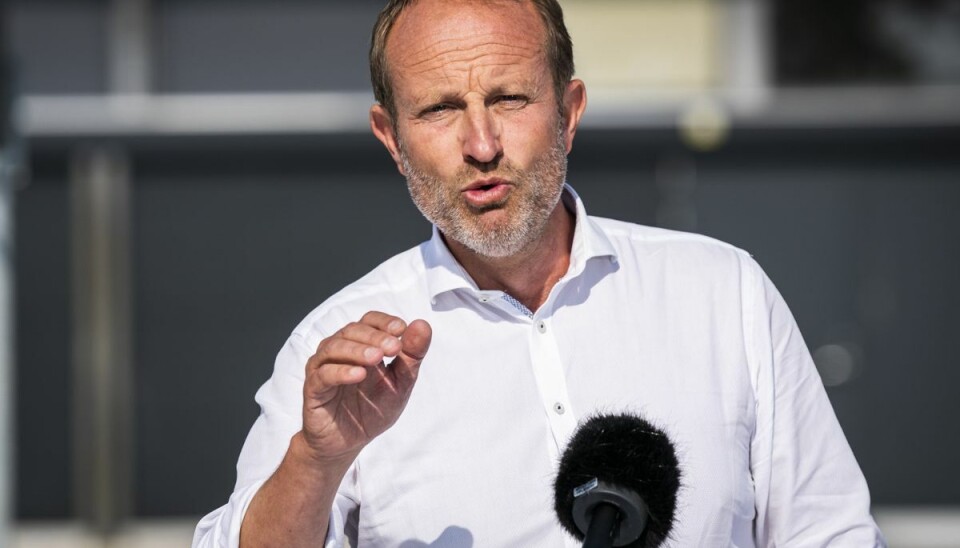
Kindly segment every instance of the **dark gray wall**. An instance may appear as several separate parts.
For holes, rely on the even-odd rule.
[[[14,248],[16,359],[16,440],[15,455],[16,511],[19,516],[36,517],[67,517],[71,515],[70,500],[71,469],[70,462],[70,356],[69,339],[71,330],[69,304],[69,211],[65,170],[55,168],[63,162],[48,162],[35,158],[43,167],[37,165],[30,185],[15,191]]]
[[[271,0],[154,0],[152,9],[151,38],[153,85],[158,92],[246,92],[340,90],[365,90],[370,87],[366,62],[370,28],[383,3],[375,0]],[[19,61],[23,90],[28,93],[45,94],[100,93],[109,90],[109,1],[103,0],[10,0],[11,45]]]

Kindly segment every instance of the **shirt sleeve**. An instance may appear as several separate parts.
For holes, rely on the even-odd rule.
[[[301,336],[294,332],[279,352],[272,377],[259,390],[255,397],[261,411],[246,439],[237,464],[237,481],[233,493],[226,504],[202,518],[197,526],[192,543],[193,548],[235,548],[239,546],[240,529],[249,503],[266,480],[273,474],[285,455],[291,439],[302,427],[302,396],[305,363],[313,353],[311,345]],[[331,515],[326,548],[342,546],[351,515],[355,515],[356,498],[352,493],[356,471],[351,467],[342,484],[342,492],[337,495]]]
[[[755,535],[757,546],[798,547],[838,546],[885,547],[885,542],[870,513],[870,498],[866,482],[837,420],[817,371],[793,317],[777,289],[751,258],[744,266],[745,331],[756,396],[756,427],[751,447],[751,465],[756,497]]]

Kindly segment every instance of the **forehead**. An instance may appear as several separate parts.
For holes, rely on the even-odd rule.
[[[387,65],[392,78],[401,79],[431,71],[455,71],[459,68],[469,68],[472,64],[518,65],[525,61],[544,63],[545,28],[539,14],[531,2],[511,0],[420,0],[414,2],[401,13],[390,32],[386,45]]]

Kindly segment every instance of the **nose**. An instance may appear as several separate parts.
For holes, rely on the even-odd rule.
[[[467,108],[463,120],[462,139],[464,160],[469,163],[486,165],[493,164],[500,158],[503,152],[500,140],[500,129],[499,124],[487,108],[483,107]]]

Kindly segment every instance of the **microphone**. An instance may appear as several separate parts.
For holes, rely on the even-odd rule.
[[[580,424],[562,455],[554,485],[556,513],[562,526],[577,539],[584,541],[583,548],[606,547],[655,548],[667,539],[673,526],[681,474],[673,445],[665,433],[637,415],[621,413],[594,415]]]

